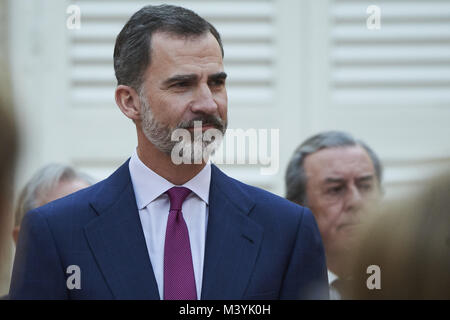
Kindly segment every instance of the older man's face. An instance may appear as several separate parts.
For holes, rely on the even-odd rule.
[[[327,254],[337,254],[352,248],[355,231],[361,222],[362,214],[367,206],[379,199],[380,189],[375,172],[374,166],[367,152],[360,146],[349,146],[323,149],[305,157],[304,167],[307,177],[307,205],[314,213],[321,233]]]

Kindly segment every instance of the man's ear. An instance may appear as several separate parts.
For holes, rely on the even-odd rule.
[[[119,107],[122,112],[129,118],[134,121],[141,119],[141,106],[139,96],[134,88],[124,85],[118,85],[115,91],[115,97],[116,103]]]

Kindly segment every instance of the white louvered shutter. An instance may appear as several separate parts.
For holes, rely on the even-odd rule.
[[[331,35],[332,43],[331,57],[332,69],[331,79],[332,91],[332,102],[340,104],[358,104],[374,101],[379,104],[425,104],[429,105],[450,104],[450,1],[400,1],[396,0],[372,1],[335,0],[331,9],[333,24]],[[366,8],[371,5],[377,5],[381,10],[381,30],[368,30],[366,26]]]
[[[169,3],[191,8],[212,22],[223,36],[229,98],[229,128],[280,129],[279,174],[274,176],[260,176],[260,165],[221,166],[232,176],[282,195],[284,170],[295,147],[308,136],[323,130],[338,129],[348,131],[369,143],[383,159],[386,166],[386,179],[389,185],[414,185],[430,167],[448,165],[450,161],[450,30],[450,0],[215,0],[175,1]],[[108,175],[132,153],[137,142],[134,126],[120,111],[114,101],[115,80],[112,59],[115,38],[129,17],[146,4],[160,4],[164,1],[104,0],[42,0],[38,1],[10,0],[12,26],[10,30],[12,69],[18,85],[22,119],[26,120],[27,160],[27,170],[23,171],[23,179],[27,179],[38,166],[55,161],[68,161],[100,179]],[[67,5],[78,5],[81,10],[81,30],[66,29]],[[381,30],[366,29],[367,8],[372,4],[381,8]]]
[[[450,1],[440,0],[382,0],[376,1],[354,0],[331,0],[323,2],[315,17],[327,17],[319,23],[320,27],[327,24],[316,43],[322,43],[316,54],[322,57],[313,65],[323,71],[314,84],[316,97],[312,98],[313,122],[311,133],[323,130],[338,129],[348,131],[368,142],[384,161],[386,169],[386,183],[388,197],[417,185],[423,178],[448,165],[450,161]],[[381,13],[381,29],[368,30],[366,21],[369,15],[366,10],[371,5],[379,6]]]

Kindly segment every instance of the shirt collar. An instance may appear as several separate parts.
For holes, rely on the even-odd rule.
[[[338,276],[336,274],[329,270],[327,270],[328,272],[328,283],[331,285],[337,278],[338,280]]]
[[[135,149],[129,162],[129,167],[131,179],[136,199],[138,209],[140,210],[144,208],[149,204],[175,185],[159,175],[144,164],[139,158]],[[194,177],[181,186],[188,188],[208,205],[211,174],[211,165],[209,161],[202,170]]]

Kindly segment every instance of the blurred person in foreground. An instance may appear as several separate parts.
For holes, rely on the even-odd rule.
[[[310,295],[309,287],[327,283],[324,249],[314,217],[310,211],[271,193],[245,184],[229,177],[208,161],[211,143],[204,134],[213,132],[217,139],[225,133],[227,125],[227,96],[221,37],[214,26],[190,10],[174,6],[145,6],[132,16],[117,37],[114,53],[114,66],[118,85],[115,92],[116,103],[127,118],[131,119],[136,127],[138,144],[130,159],[108,178],[93,186],[34,210],[24,218],[16,252],[10,294],[11,299],[161,299],[170,300],[225,299],[273,299],[328,298],[327,290]],[[190,161],[198,153],[192,152],[191,145],[205,156],[198,163]],[[181,145],[184,160],[177,163],[180,150]],[[188,136],[180,142],[178,132]],[[200,129],[201,140],[194,138]]]
[[[406,201],[394,201],[384,205],[370,216],[361,231],[360,248],[355,256],[351,296],[355,299],[412,299],[416,300],[429,299],[450,299],[450,171],[425,183],[422,190],[418,195],[413,195]]]
[[[18,147],[18,134],[15,122],[12,113],[9,108],[11,108],[8,100],[0,93],[0,275],[1,283],[7,283],[10,275],[11,251],[11,242],[10,237],[12,226],[12,203],[11,201],[13,193],[14,177]]]
[[[15,211],[13,235],[14,242],[17,243],[21,223],[25,214],[31,210],[87,187],[93,184],[93,179],[87,175],[76,170],[70,166],[59,164],[50,164],[37,171],[24,187],[21,192],[18,199]]]
[[[378,202],[381,195],[382,166],[378,157],[366,144],[354,138],[348,133],[337,131],[321,132],[305,140],[295,151],[288,165],[285,177],[286,187],[286,199],[310,208],[315,215],[325,247],[330,288],[330,300],[347,299],[346,288],[350,279],[350,267],[349,260],[358,245],[356,238],[358,228],[367,208]]]
[[[13,248],[11,238],[11,232],[13,225],[13,204],[11,200],[13,197],[15,172],[20,142],[20,134],[16,118],[14,116],[14,103],[12,86],[9,67],[8,47],[3,44],[7,43],[7,28],[2,28],[8,24],[7,16],[1,13],[0,44],[0,295],[6,294],[9,283],[11,271],[11,260]],[[0,4],[1,9],[5,8],[5,4]]]

